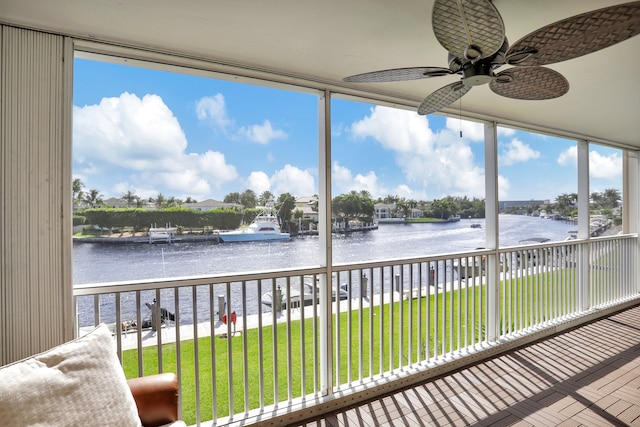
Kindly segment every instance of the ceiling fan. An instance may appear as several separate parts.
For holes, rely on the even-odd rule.
[[[412,80],[458,74],[462,76],[461,80],[443,87],[428,95],[419,106],[417,112],[422,115],[434,113],[459,99],[475,86],[487,84],[494,93],[511,98],[529,100],[551,99],[564,95],[570,88],[566,78],[556,71],[542,66],[567,60],[591,53],[628,39],[640,33],[640,1],[611,6],[567,18],[541,28],[529,34],[510,46],[505,35],[505,28],[501,15],[490,0],[435,0],[432,15],[433,30],[438,41],[448,52],[448,67],[418,67],[393,69],[364,73],[345,78],[344,82],[388,82]],[[514,66],[496,73],[497,68],[506,65]]]

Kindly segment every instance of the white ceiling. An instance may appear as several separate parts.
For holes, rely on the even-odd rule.
[[[216,0],[183,1],[167,0],[1,0],[0,5],[0,22],[47,30],[80,38],[173,53],[270,72],[307,81],[326,83],[333,89],[343,87],[371,92],[373,97],[416,106],[429,93],[458,79],[457,75],[407,82],[345,85],[341,79],[354,74],[392,68],[419,66],[447,66],[447,53],[435,39],[431,25],[432,0]],[[463,97],[461,105],[464,114],[595,141],[640,147],[640,35],[619,44],[589,55],[549,66],[564,75],[570,83],[569,93],[560,98],[543,101],[526,101],[503,98],[490,91],[488,85],[477,87]],[[555,21],[587,11],[625,2],[616,0],[493,0],[504,21],[508,40],[512,43],[532,31]],[[460,106],[457,101],[449,113],[456,114]]]

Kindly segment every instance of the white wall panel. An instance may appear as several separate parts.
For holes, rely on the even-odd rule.
[[[70,162],[71,149],[70,132],[71,91],[73,54],[71,42],[59,36],[4,26],[0,33],[0,245],[0,339],[1,345],[0,364],[5,364],[52,347],[72,337],[71,239]]]

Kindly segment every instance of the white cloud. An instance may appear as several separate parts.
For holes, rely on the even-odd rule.
[[[540,152],[532,149],[530,146],[517,139],[513,139],[510,143],[506,144],[506,147],[501,154],[499,159],[502,164],[506,166],[521,162],[525,162],[532,159],[536,159],[540,157]]]
[[[304,195],[312,195],[317,193],[314,177],[309,171],[302,170],[294,166],[287,164],[281,169],[275,172],[270,181],[272,189],[271,191],[275,194],[282,194],[287,192],[295,196]]]
[[[222,94],[217,94],[213,96],[204,97],[197,101],[196,106],[196,114],[198,119],[209,122],[216,127],[223,130],[232,123],[228,116],[225,99]]]
[[[317,194],[317,190],[313,174],[309,171],[300,169],[287,163],[282,169],[276,171],[271,177],[263,171],[254,171],[250,173],[245,183],[247,188],[253,190],[258,196],[265,191],[269,191],[273,193],[277,196],[287,192],[295,196]]]
[[[612,180],[621,178],[622,173],[622,158],[620,153],[615,152],[608,155],[604,155],[595,150],[589,151],[589,173],[592,178]],[[558,164],[565,166],[570,166],[577,167],[577,147],[573,146],[560,153],[557,159]]]
[[[241,138],[245,138],[252,142],[263,144],[267,144],[275,139],[285,139],[288,135],[284,131],[274,128],[270,121],[266,120],[261,124],[255,124],[241,127],[237,127],[235,121],[230,118],[228,113],[224,95],[219,93],[213,96],[207,96],[200,99],[196,102],[196,115],[198,119],[211,125],[216,129],[223,130],[231,139]]]
[[[250,189],[255,192],[258,196],[265,191],[270,191],[271,186],[269,176],[265,172],[261,171],[252,171],[246,181],[246,188]]]
[[[504,200],[509,198],[510,183],[508,178],[501,175],[498,175],[498,199],[500,200]]]
[[[462,120],[459,118],[447,117],[445,127],[459,136],[462,129],[462,137],[474,142],[484,142],[484,125],[483,123],[466,120]],[[511,136],[516,133],[515,129],[497,126],[497,136]]]
[[[468,140],[476,142],[484,142],[484,125],[481,123],[447,117],[446,122],[446,128],[451,131],[460,136],[460,131],[462,131],[462,137]]]
[[[158,95],[146,95],[141,99],[134,94],[124,93],[118,98],[103,98],[99,104],[82,107],[74,107],[74,158],[87,165],[114,164],[133,169],[141,170],[165,167],[166,159],[179,154],[187,147],[187,141],[178,121]]]
[[[365,174],[353,174],[351,170],[341,165],[337,161],[332,164],[332,175],[333,187],[332,191],[334,196],[351,192],[352,191],[368,191],[374,198],[386,194],[384,189],[379,187],[378,183],[378,179],[374,171],[370,171]]]
[[[403,197],[407,199],[420,200],[427,200],[427,196],[425,192],[415,190],[404,184],[401,184],[394,188],[390,193],[394,195],[398,195],[399,197]]]
[[[515,129],[498,126],[497,131],[498,136],[504,136],[506,137],[515,135],[516,131]]]
[[[563,166],[577,166],[577,146],[572,146],[560,153],[557,160],[557,163]]]
[[[238,175],[235,167],[226,163],[225,157],[222,153],[210,151],[200,154],[187,152],[188,144],[178,120],[158,95],[146,95],[142,98],[125,92],[118,97],[103,98],[99,104],[82,107],[74,107],[74,151],[74,171],[86,178],[85,184],[92,188],[99,188],[106,197],[112,196],[119,197],[124,187],[144,198],[161,192],[179,197],[192,196],[198,198],[209,197],[212,188],[218,188],[225,183],[236,179]],[[108,181],[108,188],[99,185]]]
[[[610,179],[616,179],[622,176],[622,156],[618,153],[613,153],[607,156],[605,156],[596,151],[591,151],[589,155],[589,167],[590,175],[595,178]]]
[[[484,187],[483,168],[474,164],[474,156],[469,144],[469,139],[480,137],[478,131],[482,126],[475,123],[468,125],[464,122],[463,138],[460,138],[458,133],[449,129],[444,129],[437,133],[433,133],[426,118],[409,111],[378,106],[371,109],[371,114],[360,121],[354,123],[351,128],[353,135],[360,138],[371,137],[392,153],[396,164],[401,170],[406,181],[404,184],[416,189],[421,194],[428,194],[428,198],[435,198],[447,195],[460,196],[465,195],[470,196],[483,197]]]
[[[363,119],[352,124],[351,131],[354,136],[361,138],[371,137],[377,140],[384,148],[398,152],[416,152],[432,143],[434,135],[430,129],[426,118],[417,115],[416,113],[398,109],[379,106],[371,108],[371,114]]]
[[[262,144],[266,144],[275,139],[283,139],[287,137],[287,135],[284,131],[275,129],[272,126],[269,120],[265,120],[262,125],[253,125],[246,127],[239,128],[239,134],[242,135],[251,141]]]

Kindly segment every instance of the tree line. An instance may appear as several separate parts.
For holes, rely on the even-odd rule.
[[[81,179],[74,179],[73,184],[73,197],[75,210],[80,215],[74,223],[86,223],[108,228],[117,227],[133,227],[137,230],[143,229],[154,223],[179,225],[185,228],[235,229],[243,223],[250,223],[258,212],[255,208],[272,203],[277,212],[284,230],[293,232],[302,221],[307,226],[308,219],[304,221],[302,211],[296,208],[295,197],[289,193],[283,193],[277,197],[269,191],[265,191],[258,195],[252,189],[241,192],[231,192],[224,197],[223,202],[238,205],[238,209],[220,209],[204,212],[181,207],[187,203],[196,203],[195,198],[189,197],[183,200],[173,197],[167,197],[160,193],[155,197],[144,199],[129,191],[122,194],[120,198],[128,207],[117,209],[95,209],[104,204],[103,195],[96,189],[85,190]],[[332,212],[336,221],[344,222],[354,220],[365,222],[373,222],[375,214],[375,203],[383,203],[390,207],[392,217],[410,218],[414,210],[421,211],[423,217],[438,218],[444,219],[456,214],[464,218],[485,218],[485,199],[448,196],[431,201],[419,201],[394,195],[389,195],[375,199],[365,190],[359,192],[353,191],[332,198]],[[590,195],[591,208],[606,214],[616,207],[621,199],[620,192],[614,189],[608,189],[602,192],[595,192]],[[577,193],[564,193],[556,197],[555,202],[545,207],[565,216],[575,216],[577,212]],[[537,204],[519,208],[529,214],[539,209]],[[142,209],[150,205],[155,206],[154,210]]]
[[[618,207],[622,198],[619,190],[611,188],[600,192],[593,192],[589,195],[591,212],[595,212],[606,215],[611,215],[614,209]],[[578,199],[577,193],[564,193],[557,196],[554,201],[544,208],[565,217],[573,217],[577,216],[578,211],[577,207]],[[511,208],[506,212],[511,213],[521,210],[528,214],[532,214],[540,209],[540,206],[534,203],[528,206],[516,207]]]

